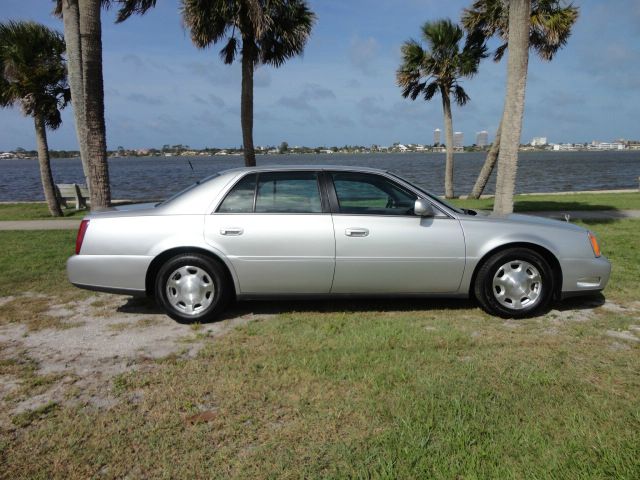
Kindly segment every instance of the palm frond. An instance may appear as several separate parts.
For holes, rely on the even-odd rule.
[[[227,44],[221,49],[220,54],[221,58],[225,64],[232,64],[235,59],[238,49],[238,40],[233,36],[228,39]]]
[[[534,50],[541,59],[549,61],[567,42],[579,14],[578,8],[572,4],[566,5],[563,0],[533,0],[531,7],[530,48]],[[469,36],[483,36],[487,39],[494,37],[501,39],[501,44],[495,51],[493,57],[495,61],[500,61],[506,52],[508,35],[508,12],[507,3],[502,0],[476,0],[471,7],[463,10],[462,23]]]
[[[156,6],[156,0],[116,0],[119,6],[116,19],[116,23],[120,23],[126,20],[135,14],[138,15],[144,15],[147,11]],[[63,1],[65,0],[58,0]]]
[[[455,100],[458,105],[463,106],[470,100],[470,98],[462,86],[461,86],[456,83],[453,87],[452,92]]]
[[[311,33],[316,17],[314,13],[309,9],[305,1],[298,0],[277,1],[270,5],[267,16],[271,21],[270,27],[257,36],[257,44],[259,48],[259,58],[261,63],[279,67],[288,59],[302,53]]]
[[[55,30],[34,22],[19,22],[10,21],[0,24],[0,106],[6,107],[18,104],[25,115],[51,118],[49,125],[53,128],[59,127],[59,110],[67,104],[69,96],[66,75],[66,67],[63,56],[65,45],[62,35]]]

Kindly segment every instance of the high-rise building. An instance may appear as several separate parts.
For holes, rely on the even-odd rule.
[[[453,138],[454,142],[454,148],[462,148],[464,144],[464,136],[463,132],[454,132]]]
[[[433,139],[434,141],[434,145],[442,143],[441,142],[441,130],[438,128],[437,127],[434,131],[434,135]]]
[[[488,131],[484,130],[476,133],[476,146],[480,147],[484,147],[488,145]]]

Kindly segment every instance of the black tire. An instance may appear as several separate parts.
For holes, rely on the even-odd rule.
[[[509,248],[492,255],[484,261],[477,273],[473,287],[475,296],[483,310],[490,314],[504,318],[526,318],[536,316],[547,311],[555,292],[555,277],[549,262],[540,254],[530,249],[524,248]],[[510,262],[516,263],[520,261],[527,262],[538,270],[541,280],[540,292],[536,300],[529,306],[524,306],[520,309],[508,308],[498,301],[494,292],[493,280],[495,275],[501,267]]]
[[[232,296],[233,287],[225,269],[218,261],[204,255],[194,253],[190,254],[181,254],[171,258],[163,264],[156,275],[154,289],[156,302],[173,319],[180,323],[210,322],[216,320],[220,314],[224,310]],[[195,267],[204,272],[214,287],[212,297],[209,304],[196,313],[188,314],[178,309],[168,297],[167,286],[170,276],[182,267]]]

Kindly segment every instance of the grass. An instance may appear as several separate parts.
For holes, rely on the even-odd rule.
[[[518,212],[537,211],[596,210],[611,210],[640,209],[640,193],[586,193],[555,195],[516,195],[514,203],[514,211]],[[455,199],[450,201],[455,205],[466,208],[488,210],[493,209],[493,198],[475,200],[471,199]]]
[[[59,294],[72,289],[66,278],[65,265],[67,258],[74,253],[76,232],[69,230],[53,230],[49,231],[0,231],[0,265],[2,265],[2,275],[0,275],[0,297],[19,294],[28,291],[43,294]]]
[[[110,389],[121,402],[107,409],[53,404],[12,417],[16,432],[0,431],[0,477],[13,478],[181,478],[351,478],[640,478],[640,409],[640,344],[607,337],[606,331],[625,331],[640,323],[637,312],[597,310],[586,320],[556,312],[541,318],[515,322],[490,317],[468,303],[420,301],[384,302],[374,300],[346,312],[343,304],[317,303],[239,328],[222,337],[200,339],[206,345],[195,359],[173,355],[142,371],[132,371],[113,378]],[[640,251],[637,245],[640,219],[584,223],[597,233],[615,268],[606,296],[627,307],[640,299]],[[39,268],[18,283],[35,291],[55,292],[64,266],[60,261],[48,263],[26,248],[26,255],[13,263],[35,262]],[[61,232],[23,232],[11,241],[32,246],[49,243],[68,246]],[[205,421],[195,423],[188,420],[198,413],[207,413]],[[9,372],[22,367],[6,363]],[[140,401],[126,400],[135,394]]]
[[[15,220],[30,220],[57,219],[61,217],[52,217],[49,212],[46,203],[41,202],[35,203],[12,203],[0,204],[0,221]],[[76,218],[80,219],[85,216],[88,212],[87,210],[76,210],[74,207],[63,209],[64,218]]]

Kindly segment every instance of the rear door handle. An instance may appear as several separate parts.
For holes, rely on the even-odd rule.
[[[349,228],[345,229],[345,236],[356,237],[365,237],[369,235],[369,230],[365,228]]]
[[[223,228],[220,230],[220,234],[228,236],[238,236],[243,234],[243,230],[242,228],[234,227],[226,227],[228,228]]]

